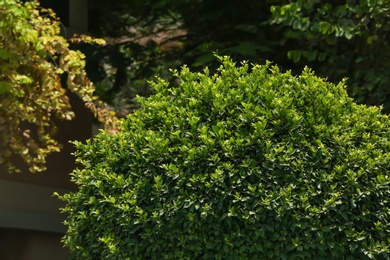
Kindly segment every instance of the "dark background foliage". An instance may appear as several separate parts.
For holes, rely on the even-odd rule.
[[[233,0],[224,1],[220,0],[200,1],[195,0],[177,1],[170,0],[150,1],[131,1],[119,0],[114,2],[98,0],[90,2],[90,30],[95,36],[111,38],[109,46],[93,49],[84,49],[89,55],[89,73],[93,81],[98,83],[98,94],[124,114],[134,109],[134,94],[148,95],[153,92],[146,80],[152,79],[155,74],[169,78],[168,68],[187,64],[194,69],[200,69],[206,66],[214,69],[216,63],[213,52],[223,55],[229,55],[238,61],[244,59],[252,62],[263,63],[267,60],[273,61],[284,69],[292,69],[294,73],[299,72],[306,65],[312,68],[321,76],[327,77],[333,82],[337,82],[344,77],[348,78],[348,92],[357,102],[373,105],[384,105],[386,113],[390,110],[388,83],[390,79],[387,69],[389,65],[389,0],[348,1],[344,2],[332,1],[299,0],[295,1],[275,0],[262,1],[246,0],[241,1]],[[107,67],[113,68],[108,72]]]

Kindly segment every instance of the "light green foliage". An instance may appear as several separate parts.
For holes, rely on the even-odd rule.
[[[74,113],[71,109],[65,88],[61,84],[61,77],[67,77],[67,88],[78,95],[103,123],[116,119],[102,107],[97,107],[93,100],[94,87],[88,79],[84,70],[84,55],[80,52],[68,49],[68,41],[60,35],[59,21],[51,10],[42,10],[36,1],[21,3],[15,0],[3,0],[0,4],[0,129],[1,136],[0,143],[0,164],[4,165],[11,171],[18,170],[10,162],[11,155],[20,155],[29,166],[32,172],[44,170],[47,155],[52,152],[59,151],[60,146],[54,138],[56,128],[53,121],[54,117],[64,120],[70,120],[74,117]],[[101,41],[86,37],[82,37],[74,40],[102,44]]]
[[[348,77],[349,92],[357,101],[367,104],[383,104],[385,113],[390,113],[390,95],[388,90],[390,75],[387,69],[390,65],[390,47],[388,43],[390,35],[390,0],[339,1],[297,0],[288,3],[276,5],[270,8],[273,15],[272,24],[280,24],[284,34],[282,44],[288,48],[288,58],[299,64],[310,64],[311,67],[315,67],[317,72],[333,81],[339,80],[344,77]]]
[[[246,62],[237,67],[228,57],[220,58],[222,64],[215,74],[210,75],[207,69],[200,73],[194,73],[185,67],[173,73],[181,82],[178,88],[170,88],[168,83],[159,79],[153,84],[157,94],[147,99],[139,98],[141,109],[130,115],[122,124],[123,130],[113,134],[102,132],[92,141],[77,144],[76,158],[84,167],[73,171],[72,178],[80,190],[60,197],[68,204],[63,210],[69,215],[66,222],[68,230],[63,240],[75,259],[343,259],[389,258],[390,158],[390,118],[380,114],[380,108],[357,105],[346,94],[344,82],[334,85],[316,76],[307,68],[297,77],[281,72],[278,67],[270,64],[249,66]]]

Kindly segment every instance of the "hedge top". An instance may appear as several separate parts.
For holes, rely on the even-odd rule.
[[[130,115],[122,124],[123,129],[115,134],[103,132],[86,144],[76,143],[79,151],[75,154],[85,167],[73,172],[73,180],[80,188],[78,192],[65,195],[68,231],[64,240],[77,257],[121,259],[131,258],[174,259],[180,258],[197,259],[273,259],[308,258],[324,259],[389,257],[390,159],[390,121],[388,116],[380,114],[380,108],[357,105],[347,96],[343,82],[335,86],[306,69],[298,76],[280,72],[278,67],[270,64],[249,66],[246,62],[237,67],[228,57],[220,57],[222,65],[212,76],[206,68],[202,73],[191,72],[185,67],[173,73],[180,79],[180,86],[172,88],[168,83],[160,79],[152,84],[158,93],[148,99],[139,98],[141,109]]]

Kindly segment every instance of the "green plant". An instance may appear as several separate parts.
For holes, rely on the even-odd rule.
[[[52,11],[40,8],[38,1],[28,1],[24,4],[16,0],[2,0],[0,4],[0,141],[0,164],[11,172],[20,170],[10,160],[15,156],[20,156],[29,167],[31,172],[42,171],[46,169],[45,165],[47,156],[51,153],[59,151],[62,145],[55,139],[56,123],[54,119],[69,120],[73,119],[75,115],[71,108],[70,102],[66,92],[71,91],[81,98],[86,105],[102,123],[109,123],[116,120],[114,115],[106,109],[104,104],[95,102],[93,95],[95,88],[86,76],[84,55],[78,51],[70,50],[68,41],[60,35],[60,22]],[[78,42],[103,44],[105,41],[85,36],[81,36],[71,40]],[[62,84],[64,80],[67,84]]]
[[[157,93],[147,99],[139,98],[141,108],[121,123],[123,129],[114,134],[102,131],[95,139],[84,144],[77,142],[76,158],[84,167],[73,171],[72,178],[80,190],[60,197],[68,203],[63,211],[69,214],[67,221],[68,231],[63,241],[76,259],[296,259],[347,259],[390,258],[389,216],[390,121],[388,116],[380,114],[380,108],[357,105],[346,94],[344,82],[334,85],[319,77],[306,68],[300,76],[292,76],[289,72],[283,73],[272,64],[250,66],[245,62],[237,67],[228,57],[223,57],[221,66],[213,76],[205,69],[203,73],[192,73],[185,67],[173,74],[180,79],[180,87],[172,88],[160,78],[153,85]]]

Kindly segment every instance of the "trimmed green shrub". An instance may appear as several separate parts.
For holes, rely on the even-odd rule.
[[[85,144],[77,143],[76,158],[84,167],[73,171],[72,178],[80,190],[65,195],[68,231],[63,241],[76,259],[344,259],[389,258],[390,232],[390,177],[390,121],[388,116],[380,114],[380,108],[357,105],[346,94],[344,82],[335,85],[315,76],[308,68],[299,76],[280,72],[279,68],[270,64],[249,66],[246,62],[237,67],[228,57],[220,58],[222,65],[212,76],[207,69],[202,73],[194,73],[184,66],[180,72],[173,72],[180,80],[180,87],[172,88],[160,78],[152,85],[158,93],[148,99],[138,98],[142,108],[122,122],[122,129],[115,134],[104,132]]]

